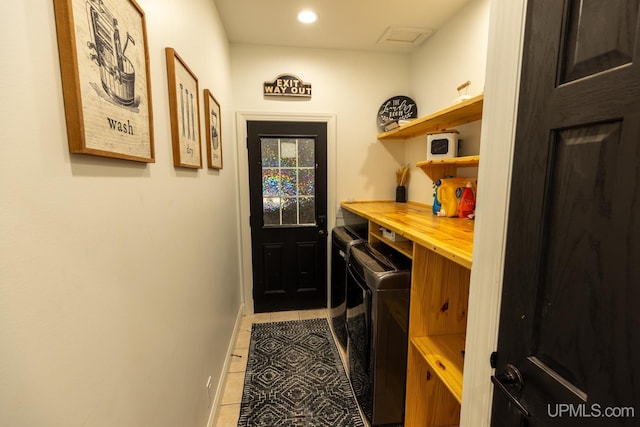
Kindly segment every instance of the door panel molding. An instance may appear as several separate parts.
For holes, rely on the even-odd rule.
[[[299,286],[298,287],[297,292],[301,293],[314,290],[313,286],[303,286],[309,281],[307,280],[315,274],[315,270],[319,267],[316,262],[317,257],[316,256],[318,248],[317,242],[298,242],[296,245],[298,261],[297,264],[299,268],[297,273]]]
[[[337,145],[337,117],[335,113],[312,113],[260,112],[238,111],[236,115],[236,141],[238,165],[239,197],[238,201],[240,208],[241,263],[242,297],[245,309],[245,314],[254,314],[254,306],[252,291],[253,287],[252,268],[250,214],[249,169],[247,154],[247,121],[290,121],[326,123],[327,129],[327,229],[331,230],[335,225],[335,214],[337,207],[336,197],[337,193],[336,177],[337,173],[336,167]],[[327,244],[327,259],[329,259],[330,244]],[[330,270],[327,275],[327,282],[330,276]]]
[[[283,254],[284,244],[264,244],[262,247],[262,252],[264,271],[263,275],[265,278],[265,292],[271,294],[284,294],[285,290],[283,286],[284,255]]]
[[[580,9],[580,0],[570,0],[569,5],[569,14],[568,23],[564,37],[564,58],[561,75],[560,83],[564,83],[598,73],[631,62],[633,55],[636,28],[635,24],[638,17],[638,5],[635,1],[626,0],[615,2],[590,2]],[[594,26],[603,19],[619,20],[621,24],[618,32],[584,31]]]

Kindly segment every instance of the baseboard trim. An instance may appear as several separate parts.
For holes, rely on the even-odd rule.
[[[212,406],[207,424],[207,427],[213,427],[219,411],[220,404],[224,390],[230,363],[231,357],[240,327],[244,311],[244,304],[241,304],[238,310],[235,323],[234,329],[228,346],[226,358],[222,368],[220,379],[217,386],[215,396],[212,402]]]

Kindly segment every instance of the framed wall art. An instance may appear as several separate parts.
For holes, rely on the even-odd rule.
[[[166,54],[169,89],[169,101],[174,166],[192,168],[202,168],[200,128],[199,97],[198,79],[174,49],[166,47]]]
[[[221,118],[221,110],[219,104],[208,88],[204,92],[206,117],[205,121],[206,127],[207,153],[208,163],[208,167],[214,169],[222,169],[223,166],[222,151]]]
[[[134,0],[54,0],[54,5],[69,149],[71,153],[79,153],[144,162],[154,162],[153,120],[145,14]]]

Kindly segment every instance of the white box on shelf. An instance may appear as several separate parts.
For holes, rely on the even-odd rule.
[[[457,156],[458,146],[458,130],[445,130],[447,131],[436,132],[427,134],[427,160],[432,160],[452,158]]]
[[[405,241],[409,240],[407,239],[393,231],[387,229],[383,227],[380,227],[380,231],[382,232],[382,237],[388,240],[396,242],[399,241]]]

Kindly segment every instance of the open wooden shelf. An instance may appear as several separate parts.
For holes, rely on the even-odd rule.
[[[421,355],[428,364],[459,403],[462,403],[463,360],[462,351],[465,345],[465,338],[463,334],[453,334],[451,335],[442,335],[411,338],[411,343]]]
[[[370,229],[370,242],[374,239],[383,243],[401,253],[410,259],[413,259],[413,242],[410,240],[404,240],[394,241],[383,237],[382,232],[378,229],[381,225],[371,222]]]
[[[423,161],[416,163],[416,167],[420,168],[434,183],[439,179],[449,176],[456,176],[458,167],[478,167],[480,158],[478,154],[473,156],[457,157],[446,159]]]
[[[378,134],[378,140],[406,139],[432,132],[444,130],[459,125],[482,119],[483,99],[483,93],[472,98],[426,116],[421,117],[390,131]]]

